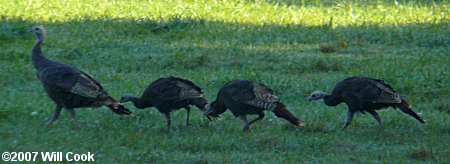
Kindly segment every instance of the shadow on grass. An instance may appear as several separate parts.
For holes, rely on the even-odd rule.
[[[193,19],[182,19],[176,16],[167,20],[134,20],[120,19],[88,20],[60,23],[44,24],[49,33],[48,41],[44,43],[45,54],[60,54],[55,60],[61,57],[68,61],[85,55],[92,59],[85,61],[85,65],[95,65],[106,60],[115,59],[129,62],[111,63],[104,63],[105,66],[117,68],[119,72],[141,71],[149,67],[156,67],[148,64],[149,60],[158,61],[158,67],[166,69],[182,69],[207,68],[218,69],[229,68],[244,69],[249,66],[262,71],[279,70],[283,73],[304,72],[311,71],[320,72],[341,71],[351,68],[359,63],[349,61],[343,62],[338,58],[331,58],[315,55],[320,53],[369,54],[375,51],[384,52],[383,48],[388,47],[397,51],[420,47],[436,51],[447,52],[450,40],[450,34],[445,23],[437,24],[411,24],[388,27],[374,25],[352,26],[331,28],[331,25],[315,26],[291,25],[255,25]],[[29,55],[33,42],[33,35],[25,31],[38,23],[2,17],[0,28],[0,46],[3,50],[0,55],[0,60],[12,62],[30,63]],[[382,48],[373,48],[374,45],[381,45]],[[308,56],[297,56],[302,53]],[[327,45],[325,51],[322,45]],[[26,70],[20,71],[26,74]]]
[[[208,42],[215,47],[229,47],[232,45],[239,45],[243,46],[272,44],[277,43],[289,45],[296,44],[318,44],[323,42],[340,43],[345,42],[350,45],[383,44],[398,46],[420,46],[432,48],[435,47],[448,46],[450,39],[450,33],[447,28],[448,23],[444,22],[439,24],[418,23],[394,26],[387,26],[369,25],[338,27],[331,28],[331,25],[316,26],[290,25],[255,25],[235,23],[230,23],[197,19],[182,19],[176,16],[168,20],[159,21],[149,20],[107,19],[103,20],[88,20],[67,22],[63,23],[45,24],[46,27],[50,29],[50,37],[59,40],[68,37],[73,41],[88,39],[92,40],[104,37],[112,42],[125,38],[145,39],[152,38],[160,38],[160,43],[166,43],[173,41],[187,40],[191,43],[202,42]],[[0,28],[0,46],[4,46],[18,39],[30,39],[31,35],[26,32],[29,28],[39,23],[10,19],[2,16]],[[82,38],[87,34],[90,38]]]

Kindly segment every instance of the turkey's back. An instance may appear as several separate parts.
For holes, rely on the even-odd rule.
[[[52,61],[46,61],[46,64],[41,64],[37,69],[37,77],[42,83],[46,92],[51,99],[56,103],[68,108],[91,107],[98,107],[102,105],[97,101],[108,97],[107,94],[103,89],[102,86],[93,79],[88,75],[81,71],[69,65],[64,64]],[[71,92],[72,86],[65,86],[59,85],[63,82],[68,84],[75,83],[70,81],[73,80],[82,75],[95,82],[98,87],[99,87],[95,94],[98,96],[92,97],[88,97],[75,94]]]
[[[251,100],[255,98],[253,89],[256,82],[245,80],[235,80],[227,83],[221,88],[218,95],[217,100],[224,104],[233,114],[235,117],[250,114],[257,114],[262,113],[264,109],[244,103],[244,101]],[[271,89],[261,84],[259,84],[271,92]]]
[[[388,84],[381,80],[371,78],[367,77],[352,77],[348,78],[337,84],[332,94],[342,99],[351,109],[359,111],[377,110],[382,108],[391,107],[395,107],[395,104],[401,103],[401,98],[399,94]],[[385,95],[392,95],[392,97],[385,98]]]
[[[191,99],[200,98],[203,93],[201,89],[193,83],[191,81],[179,78],[173,77],[168,77],[166,78],[160,78],[150,84],[146,89],[140,98],[144,100],[142,101],[148,102],[153,106],[161,110],[167,110],[178,109],[182,108],[187,107],[192,104]],[[193,94],[190,95],[184,92],[190,92]]]

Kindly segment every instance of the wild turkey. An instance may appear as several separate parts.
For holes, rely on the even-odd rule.
[[[215,101],[207,105],[207,112],[204,114],[212,114],[217,116],[223,113],[228,109],[232,112],[234,116],[239,118],[244,122],[243,131],[248,131],[250,125],[255,122],[264,118],[264,110],[268,110],[273,112],[276,116],[284,119],[297,126],[301,126],[302,122],[296,117],[291,114],[286,108],[286,107],[273,92],[270,88],[262,84],[251,81],[245,80],[235,80],[227,83],[221,88]],[[256,113],[259,117],[249,122],[247,121],[247,115],[255,115]]]
[[[185,79],[174,77],[168,77],[166,78],[160,78],[150,84],[143,93],[140,98],[135,97],[131,95],[126,94],[121,97],[120,102],[123,103],[131,101],[135,107],[141,109],[153,107],[157,108],[159,112],[163,113],[165,115],[167,123],[167,130],[170,130],[171,123],[170,112],[184,108],[187,110],[186,126],[190,125],[189,121],[190,111],[190,105],[193,105],[200,109],[203,113],[205,105],[209,103],[203,96],[203,90],[190,81]],[[211,118],[208,116],[209,120]]]
[[[315,91],[309,96],[309,101],[323,99],[325,104],[329,106],[335,106],[343,102],[346,103],[349,109],[344,127],[341,129],[343,130],[350,124],[356,111],[365,114],[366,111],[371,114],[382,127],[381,119],[376,111],[388,107],[398,108],[405,113],[408,114],[416,119],[420,122],[425,124],[425,121],[409,107],[409,103],[388,84],[381,80],[368,77],[350,77],[337,84],[333,90],[331,96],[321,91]]]
[[[35,26],[30,31],[35,33],[36,41],[32,51],[32,61],[37,72],[37,77],[42,83],[47,94],[56,104],[56,109],[48,125],[50,125],[58,118],[62,108],[66,108],[70,113],[79,129],[80,126],[75,113],[74,108],[87,107],[98,107],[105,105],[114,112],[121,115],[128,115],[132,113],[129,110],[125,108],[107,94],[101,85],[90,76],[74,67],[50,60],[43,56],[41,52],[41,46],[46,34],[45,29],[41,26]]]

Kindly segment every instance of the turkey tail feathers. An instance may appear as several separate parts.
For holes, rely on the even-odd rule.
[[[298,118],[293,115],[292,114],[292,113],[287,110],[285,105],[283,103],[279,102],[276,104],[276,108],[273,111],[273,112],[277,117],[285,119],[293,124],[297,126],[302,126],[303,124]]]
[[[112,111],[117,114],[122,115],[129,115],[133,113],[128,109],[126,108],[121,104],[115,100],[111,97],[108,96],[102,103],[106,106]]]
[[[196,99],[191,99],[192,104],[196,106],[198,108],[204,113],[206,112],[206,108],[205,110],[207,103],[208,105],[208,101],[204,98],[194,98]],[[205,116],[210,120],[212,120],[212,118],[210,117],[216,118],[221,117],[217,114],[213,113],[210,113]]]
[[[424,124],[426,124],[426,121],[415,112],[411,109],[409,103],[404,99],[402,99],[402,101],[397,107],[403,112],[413,117],[419,121],[420,122]]]

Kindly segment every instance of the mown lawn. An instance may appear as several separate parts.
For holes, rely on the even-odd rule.
[[[450,14],[447,0],[435,1],[324,1],[284,1],[280,0],[228,1],[117,1],[68,1],[32,0],[28,1],[2,0],[0,7],[0,80],[0,152],[17,152],[21,151],[94,153],[96,162],[109,163],[113,162],[184,163],[405,163],[419,162],[432,163],[448,163],[450,155],[450,80],[449,76],[450,68]],[[63,111],[59,120],[47,129],[46,124],[56,106],[46,95],[35,74],[30,55],[34,40],[33,34],[26,31],[36,24],[46,26],[49,35],[43,46],[43,52],[48,58],[73,65],[90,74],[102,84],[112,96],[118,99],[124,93],[140,94],[148,84],[159,77],[172,75],[189,79],[204,88],[206,97],[212,102],[218,90],[225,82],[235,79],[246,79],[258,81],[272,87],[293,113],[307,123],[303,128],[297,128],[267,112],[267,118],[251,126],[248,134],[243,134],[240,120],[227,111],[222,119],[212,122],[203,117],[198,110],[191,111],[191,128],[184,127],[186,111],[182,110],[172,113],[173,123],[172,132],[166,133],[164,116],[154,109],[138,110],[130,104],[125,105],[135,113],[131,119],[116,115],[106,108],[76,110],[82,127],[78,131],[68,112]],[[370,115],[358,114],[352,123],[344,132],[340,132],[347,110],[346,106],[328,107],[321,102],[312,102],[308,105],[307,97],[313,90],[322,90],[330,92],[336,83],[349,76],[368,76],[383,79],[392,85],[410,101],[412,108],[429,122],[425,126],[398,110],[388,109],[380,113],[385,125],[383,130]]]

